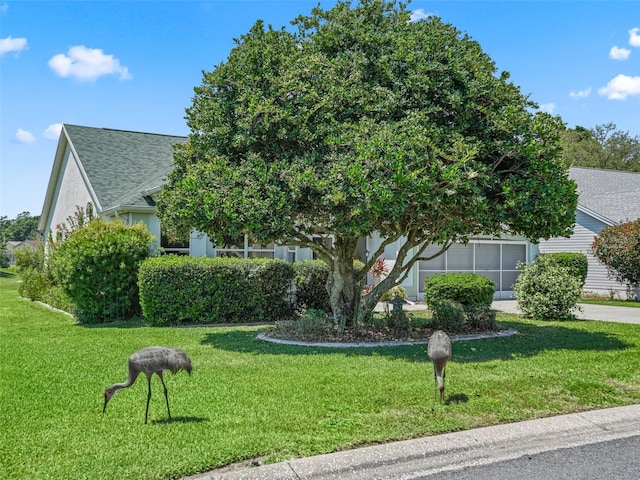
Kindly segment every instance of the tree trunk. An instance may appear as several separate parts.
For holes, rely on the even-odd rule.
[[[355,250],[357,239],[344,239],[337,236],[334,248],[335,256],[329,265],[330,269],[330,273],[327,280],[327,288],[329,295],[334,321],[339,326],[341,330],[348,324],[352,324],[357,328],[355,313],[358,309],[362,287],[356,278],[353,265]]]

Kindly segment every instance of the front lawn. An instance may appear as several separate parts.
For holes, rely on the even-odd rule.
[[[425,346],[340,350],[277,345],[255,340],[263,326],[172,328],[153,328],[137,325],[79,326],[69,316],[17,297],[17,277],[1,277],[0,282],[0,429],[0,477],[10,479],[79,478],[104,479],[172,479],[245,460],[275,461],[371,444],[584,410],[640,403],[640,326],[592,321],[556,322],[529,322],[515,315],[499,314],[500,326],[516,328],[521,334],[510,338],[454,343],[454,355],[447,373],[446,405],[436,401],[431,364],[427,362]],[[148,425],[143,424],[147,385],[145,376],[113,397],[104,416],[102,392],[107,385],[126,380],[128,354],[150,344],[181,348],[191,356],[194,374],[165,375],[174,420],[168,423],[161,385],[155,376]]]

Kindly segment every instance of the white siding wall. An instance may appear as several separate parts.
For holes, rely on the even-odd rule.
[[[621,298],[626,298],[626,286],[609,279],[607,273],[606,267],[599,262],[589,251],[594,239],[606,225],[605,223],[588,215],[581,211],[577,211],[576,216],[576,223],[573,235],[569,238],[552,238],[546,241],[541,241],[539,245],[539,253],[567,252],[576,252],[586,254],[588,259],[588,272],[584,288],[584,290],[604,294],[608,294],[611,289],[617,291]]]

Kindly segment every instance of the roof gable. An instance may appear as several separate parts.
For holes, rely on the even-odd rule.
[[[147,207],[149,204],[142,192],[161,184],[173,166],[173,145],[186,142],[187,137],[165,135],[71,125],[64,124],[72,148],[78,157],[89,181],[104,211],[124,206],[130,207],[137,206]]]
[[[579,167],[571,167],[569,173],[569,177],[576,181],[579,198],[579,204],[585,212],[592,211],[606,219],[612,224],[622,223],[640,218],[640,173],[621,171]]]

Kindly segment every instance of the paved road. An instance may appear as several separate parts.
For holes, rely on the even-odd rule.
[[[625,438],[550,451],[534,455],[526,455],[517,459],[457,470],[446,471],[426,476],[415,477],[415,480],[538,480],[542,479],[565,480],[603,480],[607,479],[624,480],[637,480],[640,475],[640,435]]]
[[[616,455],[611,458],[608,468],[604,462],[591,463],[604,469],[611,468],[622,460],[626,461],[631,450],[630,464],[638,464],[637,446],[640,435],[640,404],[623,407],[592,411],[482,428],[400,442],[396,442],[279,463],[254,468],[244,467],[223,472],[212,472],[188,478],[191,480],[412,480],[442,478],[439,472],[456,472],[460,474],[473,470],[482,474],[491,472],[489,465],[511,469],[517,473],[503,478],[533,479],[546,478],[624,479],[624,476],[604,475],[597,477],[585,477],[571,475],[571,469],[579,467],[567,461],[562,462],[563,449],[582,455],[590,454],[603,446]],[[555,461],[564,466],[561,472],[545,475],[526,477],[519,467],[529,463],[536,468],[547,461]]]

